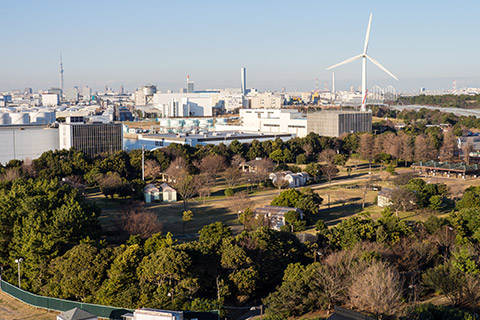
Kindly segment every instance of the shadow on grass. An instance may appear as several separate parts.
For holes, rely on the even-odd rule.
[[[333,206],[332,205],[330,209],[326,208],[320,209],[318,214],[312,217],[312,223],[315,224],[319,220],[323,220],[327,226],[331,226],[335,225],[340,222],[344,218],[352,216],[358,213],[363,211],[362,205],[358,203],[352,203],[352,204]]]

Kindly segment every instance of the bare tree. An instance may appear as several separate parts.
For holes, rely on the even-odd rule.
[[[430,142],[428,137],[424,135],[419,135],[415,140],[415,159],[418,161],[425,161],[436,160],[437,156],[437,151],[431,142]]]
[[[114,195],[118,193],[123,184],[122,178],[120,177],[118,173],[107,173],[109,174],[102,175],[98,177],[98,182],[101,192],[105,195],[106,199],[109,195],[113,199]]]
[[[471,142],[469,141],[461,145],[462,152],[464,159],[465,163],[468,165],[470,165],[470,154],[473,150],[473,146]]]
[[[160,176],[161,174],[161,168],[157,161],[150,159],[149,159],[145,161],[145,177],[149,177],[154,180]]]
[[[413,161],[413,157],[414,151],[413,143],[411,137],[406,134],[402,132],[401,132],[398,137],[399,137],[399,141],[401,145],[400,158],[405,161],[406,166],[408,161]]]
[[[274,186],[278,188],[280,194],[282,188],[285,188],[289,186],[289,181],[286,179],[284,174],[277,173],[277,178],[272,181]]]
[[[0,176],[0,181],[13,181],[21,177],[19,168],[7,168]]]
[[[313,148],[311,144],[308,143],[304,145],[303,144],[302,148],[305,153],[305,155],[308,159],[312,154],[313,152]]]
[[[232,166],[225,169],[225,170],[222,174],[223,177],[227,183],[228,187],[230,188],[234,188],[236,184],[241,180],[242,174],[238,166],[234,167]]]
[[[201,175],[196,176],[195,181],[197,188],[198,195],[203,198],[203,204],[205,204],[206,198],[210,197],[211,191],[213,187],[213,180],[210,176],[203,174],[199,174]]]
[[[270,159],[266,158],[256,161],[255,165],[256,169],[255,172],[259,180],[259,181],[263,181],[267,180],[269,175],[273,170],[275,166],[275,164]]]
[[[453,161],[454,159],[457,148],[456,138],[454,134],[452,129],[448,129],[445,133],[444,131],[443,143],[442,147],[440,149],[439,156],[439,160],[443,162],[448,161]]]
[[[363,158],[369,162],[369,170],[371,173],[371,164],[374,159],[374,138],[372,134],[368,133],[363,133],[365,134],[360,135],[358,152],[362,155]]]
[[[246,192],[242,191],[242,192],[235,193],[231,200],[230,201],[230,206],[237,214],[237,218],[240,219],[240,213],[242,213],[245,209],[250,208],[252,207],[253,203],[253,202]]]
[[[323,175],[327,180],[330,183],[337,175],[339,171],[337,167],[333,164],[329,164],[322,166],[321,169]]]
[[[348,290],[350,301],[355,307],[361,310],[373,312],[380,318],[385,315],[394,315],[399,309],[401,305],[402,291],[401,287],[400,276],[398,272],[384,262],[380,261],[375,261],[368,267],[364,271],[359,273],[353,280],[352,284]]]
[[[241,165],[245,163],[245,159],[240,155],[236,154],[232,157],[231,164],[231,166],[237,168]]]
[[[174,182],[178,179],[180,179],[187,175],[188,175],[188,164],[186,160],[182,157],[177,157],[170,165],[166,171],[165,174],[170,178],[168,179]]]
[[[335,157],[337,153],[334,150],[330,149],[325,149],[320,153],[318,158],[319,162],[325,162],[329,165],[333,164],[334,162]]]
[[[154,234],[160,232],[162,229],[162,224],[158,220],[157,216],[154,212],[147,211],[141,206],[135,203],[126,207],[123,211],[121,218],[123,227],[125,231],[132,235],[139,235],[142,239],[146,239],[150,237]]]
[[[225,157],[216,154],[214,155],[209,155],[203,158],[197,165],[201,172],[209,175],[215,180],[216,177],[219,172],[223,171],[226,167]]]
[[[22,172],[32,177],[36,177],[37,176],[37,172],[35,166],[33,162],[30,158],[27,158],[23,161],[22,166]]]
[[[174,187],[177,192],[182,198],[184,209],[185,211],[188,210],[188,201],[193,198],[195,194],[197,194],[198,189],[198,185],[196,182],[194,177],[190,175],[185,175],[177,179],[175,185],[174,183]]]

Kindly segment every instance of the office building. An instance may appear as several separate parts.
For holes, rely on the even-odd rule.
[[[59,94],[55,93],[42,93],[42,105],[45,106],[55,106],[59,105]]]
[[[337,137],[347,133],[368,132],[372,132],[372,115],[371,111],[337,111],[339,110],[332,111],[328,110],[324,111],[307,113],[307,126],[308,132],[313,132],[322,136]]]
[[[263,93],[257,93],[253,95],[248,96],[250,108],[255,109],[278,109],[283,107],[285,99],[283,95],[276,94],[271,92],[267,92]]]
[[[73,87],[75,88],[68,88],[64,90],[64,101],[75,102],[75,103],[79,101],[79,92],[78,88],[77,88]]]
[[[123,146],[123,141],[122,124],[118,123],[107,123],[85,122],[83,117],[67,117],[66,122],[59,125],[60,144],[59,142],[60,149],[67,149],[74,148],[81,151],[90,156],[92,156],[103,153],[113,153],[122,150]]]

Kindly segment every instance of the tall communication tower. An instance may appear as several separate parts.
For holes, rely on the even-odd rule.
[[[453,91],[456,91],[457,87],[456,86],[456,80],[453,80]]]
[[[327,91],[328,91],[328,83],[326,80],[325,83],[324,90]]]
[[[316,78],[315,87],[315,92],[318,92],[319,91],[318,84],[318,78]]]
[[[63,95],[64,82],[63,75],[64,71],[63,66],[62,54],[60,51],[60,72],[59,70],[60,74],[60,87],[62,95]]]

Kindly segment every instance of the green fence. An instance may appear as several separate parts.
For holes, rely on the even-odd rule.
[[[42,296],[30,293],[0,279],[0,286],[2,291],[19,300],[25,303],[35,307],[62,312],[75,308],[79,308],[89,312],[99,317],[115,320],[122,320],[122,315],[129,312],[133,312],[133,310],[101,305],[92,304]],[[186,320],[190,319],[207,320],[216,320],[220,319],[218,311],[206,312],[202,312],[184,311],[184,317]]]
[[[99,317],[115,320],[122,320],[121,315],[122,315],[128,312],[134,312],[132,310],[100,305],[78,302],[55,298],[41,296],[25,291],[2,280],[0,280],[0,286],[2,291],[23,302],[32,306],[61,312],[76,308],[80,308],[93,314]]]

